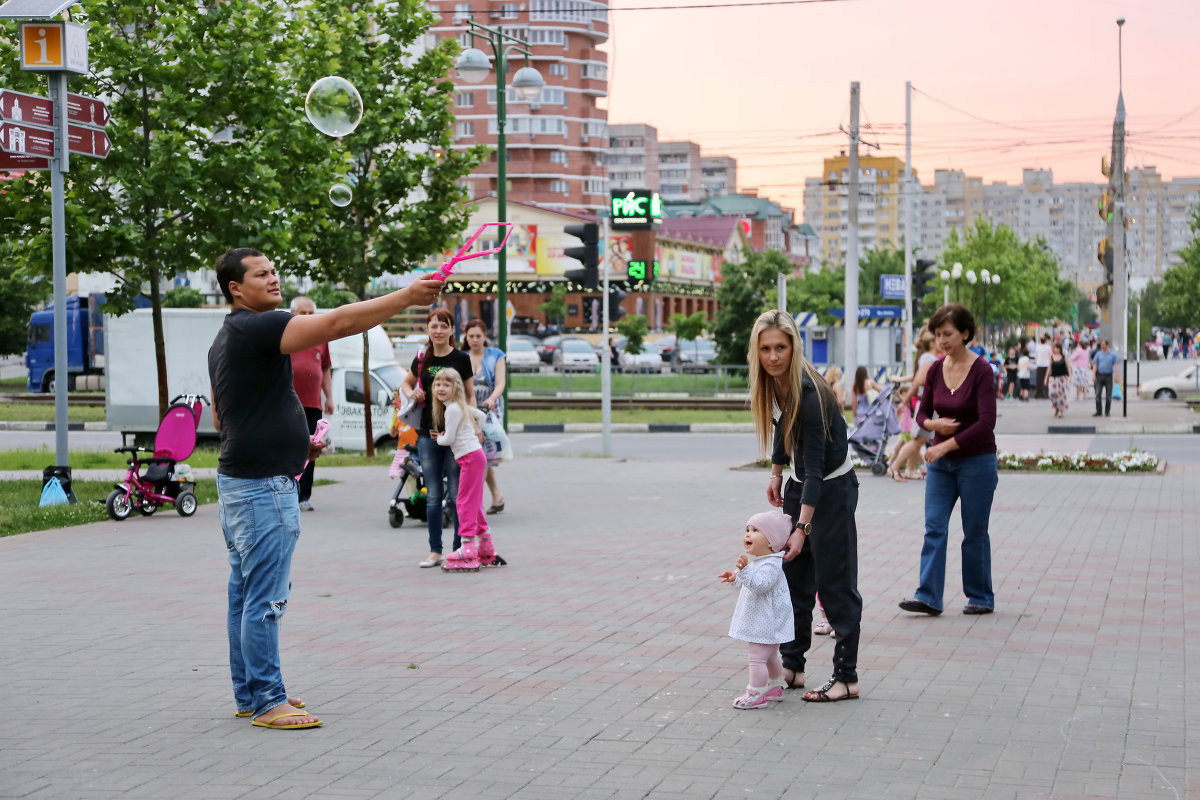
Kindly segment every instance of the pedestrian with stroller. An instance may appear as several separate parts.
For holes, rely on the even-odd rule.
[[[498,348],[487,346],[487,326],[481,319],[473,318],[465,325],[463,348],[471,359],[476,406],[487,415],[498,421],[502,421],[504,414],[503,403],[507,377],[507,364],[505,353]],[[500,451],[497,443],[485,438],[483,445],[487,462],[486,483],[491,495],[492,502],[486,513],[490,515],[504,512],[505,500],[499,489],[495,474],[501,459]]]
[[[989,527],[992,502],[999,475],[994,432],[996,417],[996,383],[987,362],[966,348],[975,333],[975,319],[963,305],[951,304],[943,306],[932,316],[929,325],[945,358],[930,367],[917,416],[918,425],[936,434],[926,454],[925,538],[920,560],[919,586],[913,598],[899,602],[901,610],[938,616],[942,613],[949,523],[954,504],[960,504],[963,530],[962,557],[963,586],[967,601],[963,614],[991,614],[994,608]]]
[[[740,589],[729,633],[730,637],[747,642],[749,675],[746,691],[732,702],[735,708],[744,710],[764,707],[769,701],[783,701],[785,683],[779,645],[792,640],[794,619],[786,580],[783,573],[783,552],[792,529],[792,520],[781,511],[774,510],[753,515],[748,521],[742,538],[744,551],[735,561],[736,571],[723,571],[717,578]]]
[[[451,449],[459,471],[456,505],[459,537],[462,545],[445,557],[442,567],[444,571],[478,570],[481,565],[491,565],[496,556],[481,503],[487,463],[482,446],[481,424],[486,415],[469,404],[464,383],[458,372],[450,367],[437,372],[432,384],[434,429],[431,433],[438,445]]]
[[[859,366],[856,371],[851,394],[851,407],[854,412],[854,425],[860,425],[865,417],[871,401],[867,391],[871,390],[878,392],[882,391],[882,386],[869,376],[869,372],[865,366]]]
[[[291,355],[294,387],[305,413],[310,435],[315,432],[317,423],[322,419],[322,413],[332,414],[334,410],[331,374],[332,363],[328,343],[323,343],[315,347]],[[311,499],[316,461],[310,459],[299,480],[299,506],[301,511],[313,511]],[[313,301],[306,296],[300,295],[292,299],[289,307],[293,315],[307,316],[315,314],[316,307]]]
[[[214,265],[218,283],[232,308],[208,353],[213,420],[221,438],[217,481],[219,517],[230,566],[227,619],[231,677],[238,717],[253,717],[253,726],[282,730],[314,729],[323,722],[302,709],[306,703],[287,694],[280,668],[279,628],[290,597],[292,555],[301,530],[296,475],[303,471],[305,460],[318,457],[324,446],[311,442],[304,410],[293,386],[291,355],[349,335],[364,332],[411,306],[432,304],[445,284],[438,281],[417,281],[394,293],[340,307],[323,315],[296,315],[276,310],[282,301],[279,277],[272,262],[256,249],[238,247],[223,254]]]
[[[857,531],[854,516],[860,489],[848,451],[846,422],[828,385],[803,355],[800,335],[792,316],[777,310],[761,313],[752,327],[748,357],[752,417],[761,449],[772,448],[767,497],[771,505],[782,508],[794,527],[787,541],[784,570],[793,607],[794,639],[780,647],[786,685],[790,688],[804,687],[805,655],[811,643],[812,612],[818,590],[836,638],[833,656],[833,676],[819,689],[801,695],[808,702],[834,702],[858,697],[857,659],[863,601],[857,587]],[[785,485],[783,471],[790,463],[793,473]]]
[[[427,321],[428,342],[412,361],[409,371],[400,388],[404,397],[422,406],[417,446],[427,490],[426,510],[429,556],[418,564],[423,568],[440,567],[443,562],[443,504],[453,507],[457,493],[459,473],[451,447],[440,445],[432,435],[432,380],[443,369],[454,369],[463,380],[469,405],[475,407],[475,398],[470,357],[454,347],[451,340],[454,324],[452,314],[445,307],[430,310]],[[456,532],[459,525],[457,515],[454,515]]]

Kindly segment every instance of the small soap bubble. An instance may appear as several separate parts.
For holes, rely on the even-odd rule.
[[[353,194],[351,188],[343,183],[335,183],[329,190],[328,194],[330,202],[337,207],[344,207],[350,204],[353,198]]]
[[[305,102],[305,113],[309,121],[321,132],[332,137],[341,137],[352,133],[360,123],[363,113],[363,104],[359,91],[348,81],[338,76],[326,76],[316,81],[309,89]]]

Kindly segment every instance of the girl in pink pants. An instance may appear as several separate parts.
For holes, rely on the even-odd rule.
[[[733,707],[740,709],[762,708],[770,701],[783,701],[784,677],[779,645],[794,640],[794,620],[789,592],[782,569],[784,548],[792,529],[791,518],[777,509],[752,516],[747,522],[743,536],[744,551],[736,560],[737,572],[725,571],[718,576],[720,580],[741,588],[729,635],[748,644],[749,679],[746,692],[733,701]]]
[[[458,532],[462,542],[461,547],[445,557],[442,567],[445,571],[478,570],[481,565],[492,565],[497,560],[483,509],[483,488],[487,464],[481,441],[480,423],[486,418],[482,411],[468,405],[462,378],[454,368],[444,368],[437,373],[432,384],[433,404],[433,426],[440,430],[430,432],[439,445],[449,446],[460,468],[457,496]]]

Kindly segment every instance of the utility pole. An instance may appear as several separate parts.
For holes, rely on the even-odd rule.
[[[1125,197],[1126,182],[1125,161],[1125,109],[1123,96],[1122,32],[1125,18],[1117,18],[1118,40],[1119,90],[1116,114],[1114,119],[1110,184],[1114,194],[1114,211],[1111,229],[1113,234],[1111,238],[1113,250],[1112,287],[1110,302],[1110,317],[1111,335],[1114,345],[1120,343],[1123,359],[1122,382],[1127,384],[1128,352],[1128,278],[1125,240],[1126,228]],[[1127,417],[1127,398],[1123,403],[1122,415]],[[1127,385],[1122,387],[1123,397],[1127,397]]]
[[[609,345],[610,282],[609,273],[609,215],[605,214],[601,219],[601,228],[599,261],[602,275],[601,324],[602,337],[601,344],[602,436],[602,455],[609,458],[612,454],[612,426],[611,349]],[[651,271],[653,268],[653,258],[651,260]]]
[[[913,218],[914,200],[912,163],[912,121],[911,108],[912,88],[911,81],[906,81],[905,86],[906,118],[905,129],[906,133],[904,183],[903,188],[905,219],[904,237],[905,241],[904,255],[905,285],[905,321],[903,348],[906,363],[910,360],[915,350],[913,343],[914,320],[913,315],[913,290],[912,257],[915,239],[914,235],[915,227]]]
[[[859,110],[860,82],[851,82],[850,111],[848,209],[848,238],[845,275],[844,342],[844,381],[852,384],[857,367],[857,350],[859,302],[858,284],[859,278],[858,241],[859,163],[858,157],[859,137]]]

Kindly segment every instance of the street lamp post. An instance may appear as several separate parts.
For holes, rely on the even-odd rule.
[[[950,286],[952,282],[955,288],[954,295],[954,301],[959,303],[959,287],[958,282],[963,276],[964,272],[963,265],[956,261],[952,266],[950,270],[943,269],[940,274],[943,281],[943,305],[950,303]],[[967,271],[968,280],[974,283],[975,279],[975,275],[973,271]]]
[[[982,314],[983,344],[986,350],[987,341],[988,288],[994,285],[998,286],[1001,282],[1001,278],[998,274],[990,273],[988,269],[983,269],[981,273],[983,297]]]
[[[512,84],[515,93],[523,100],[530,101],[537,99],[546,83],[540,73],[528,64],[531,53],[529,42],[505,32],[502,26],[490,27],[468,20],[472,44],[477,36],[487,42],[495,58],[497,138],[497,188],[498,222],[506,222],[507,213],[506,90],[507,57],[510,52],[524,54],[526,65],[514,74]],[[506,249],[502,247],[498,253],[497,296],[498,348],[506,352],[508,331]],[[462,51],[456,63],[458,77],[469,83],[480,83],[486,78],[491,66],[485,53],[473,47]],[[508,420],[508,405],[505,401],[503,425],[507,430]],[[507,400],[507,384],[504,393]]]

